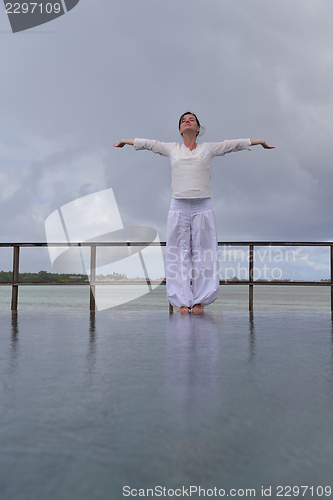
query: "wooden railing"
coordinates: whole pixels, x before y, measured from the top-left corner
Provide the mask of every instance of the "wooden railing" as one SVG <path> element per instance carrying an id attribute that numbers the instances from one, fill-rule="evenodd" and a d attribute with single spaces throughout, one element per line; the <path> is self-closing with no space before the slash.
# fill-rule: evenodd
<path id="1" fill-rule="evenodd" d="M 11 309 L 12 313 L 16 313 L 18 309 L 18 292 L 19 286 L 36 285 L 90 285 L 90 311 L 94 312 L 96 308 L 94 292 L 95 290 L 96 248 L 100 246 L 118 247 L 123 246 L 138 246 L 143 247 L 150 246 L 166 246 L 165 242 L 154 243 L 146 242 L 104 242 L 64 243 L 41 243 L 0 243 L 0 248 L 5 247 L 13 247 L 13 278 L 11 283 L 0 283 L 0 285 L 11 285 L 12 291 Z M 253 313 L 253 286 L 331 286 L 331 310 L 333 313 L 333 242 L 287 242 L 277 241 L 263 242 L 257 241 L 255 242 L 219 242 L 218 245 L 226 247 L 248 247 L 249 256 L 248 261 L 248 273 L 249 279 L 240 281 L 220 280 L 220 285 L 249 285 L 249 311 Z M 254 280 L 254 257 L 255 247 L 264 247 L 262 246 L 275 247 L 328 247 L 330 250 L 330 280 L 324 281 L 291 281 L 287 280 L 265 281 L 258 281 Z M 19 282 L 19 266 L 20 248 L 31 247 L 72 247 L 74 246 L 91 247 L 91 278 L 89 283 L 38 282 L 38 283 Z M 169 311 L 173 312 L 173 307 L 169 304 Z M 164 280 L 161 284 L 166 284 Z"/>

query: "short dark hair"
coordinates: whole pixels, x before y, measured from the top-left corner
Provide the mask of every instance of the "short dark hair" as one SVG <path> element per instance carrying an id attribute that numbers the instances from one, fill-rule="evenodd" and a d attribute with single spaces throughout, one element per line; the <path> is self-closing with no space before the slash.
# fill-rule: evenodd
<path id="1" fill-rule="evenodd" d="M 186 111 L 188 112 L 183 113 L 180 118 L 179 121 L 179 129 L 180 131 L 181 122 L 182 118 L 186 115 L 189 114 L 195 117 L 196 121 L 198 126 L 201 127 L 199 120 L 196 115 L 192 112 L 190 111 Z M 197 136 L 199 133 L 198 131 Z"/>

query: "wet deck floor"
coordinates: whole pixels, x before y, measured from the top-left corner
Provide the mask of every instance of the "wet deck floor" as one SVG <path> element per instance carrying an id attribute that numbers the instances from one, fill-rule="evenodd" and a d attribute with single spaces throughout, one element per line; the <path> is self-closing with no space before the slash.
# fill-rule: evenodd
<path id="1" fill-rule="evenodd" d="M 277 498 L 278 486 L 308 486 L 314 489 L 300 490 L 299 497 L 318 498 L 317 487 L 332 487 L 333 437 L 333 346 L 331 313 L 325 312 L 256 312 L 252 319 L 247 312 L 206 312 L 204 317 L 168 315 L 167 311 L 111 311 L 91 315 L 85 312 L 19 312 L 16 321 L 8 313 L 0 312 L 0 442 L 0 496 L 2 500 L 86 500 L 119 499 L 125 497 L 122 487 L 126 486 L 146 494 L 149 487 L 157 498 L 156 486 L 166 487 L 165 496 L 178 493 L 191 486 L 218 493 L 232 496 L 231 489 L 240 490 L 234 497 L 240 499 L 243 490 L 254 488 L 257 497 L 262 497 L 261 488 L 272 488 L 272 498 Z M 199 496 L 192 488 L 192 498 Z"/>

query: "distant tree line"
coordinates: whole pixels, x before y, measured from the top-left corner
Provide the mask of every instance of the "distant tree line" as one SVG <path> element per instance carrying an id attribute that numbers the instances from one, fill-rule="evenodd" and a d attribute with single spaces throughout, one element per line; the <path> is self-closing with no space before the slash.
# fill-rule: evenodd
<path id="1" fill-rule="evenodd" d="M 19 273 L 19 282 L 25 283 L 23 282 L 33 283 L 40 282 L 44 283 L 51 282 L 71 282 L 80 281 L 82 282 L 88 279 L 88 276 L 83 274 L 65 274 L 51 273 L 44 271 L 40 271 L 37 273 Z M 12 278 L 13 274 L 12 271 L 5 272 L 0 270 L 0 282 L 12 282 Z M 113 272 L 113 274 L 108 274 L 106 277 L 110 279 L 117 279 L 115 280 L 126 278 L 126 275 Z M 106 276 L 100 275 L 96 278 L 101 279 Z"/>
<path id="2" fill-rule="evenodd" d="M 112 274 L 107 274 L 106 276 L 102 274 L 98 275 L 96 275 L 96 279 L 99 280 L 103 280 L 101 279 L 107 278 L 108 280 L 113 279 L 117 280 L 121 279 L 125 279 L 127 278 L 126 274 L 122 274 L 113 272 Z"/>
<path id="3" fill-rule="evenodd" d="M 25 282 L 32 283 L 41 282 L 45 283 L 50 282 L 64 282 L 83 281 L 89 278 L 87 275 L 79 274 L 63 274 L 51 273 L 44 271 L 40 271 L 37 273 L 19 273 L 19 282 Z M 0 274 L 0 282 L 12 282 L 12 271 L 7 272 L 1 271 Z"/>

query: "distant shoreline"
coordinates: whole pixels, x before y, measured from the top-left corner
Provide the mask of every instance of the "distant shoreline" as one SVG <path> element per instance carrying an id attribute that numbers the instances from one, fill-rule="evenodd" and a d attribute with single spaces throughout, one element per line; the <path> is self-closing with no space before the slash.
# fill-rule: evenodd
<path id="1" fill-rule="evenodd" d="M 70 273 L 72 274 L 67 274 L 49 273 L 45 271 L 40 271 L 37 273 L 19 273 L 18 283 L 25 284 L 43 283 L 44 284 L 50 283 L 77 284 L 89 284 L 90 282 L 88 275 Z M 128 278 L 124 274 L 114 273 L 111 275 L 97 275 L 94 284 L 98 285 L 108 284 L 106 285 L 143 284 L 147 284 L 148 280 L 151 285 L 161 284 L 165 284 L 165 277 L 161 277 L 157 279 L 147 279 L 142 277 Z M 303 280 L 277 279 L 270 280 L 266 279 L 260 279 L 250 282 L 254 284 L 275 283 L 303 283 Z M 0 270 L 0 284 L 12 284 L 13 275 L 12 271 L 5 272 Z M 219 280 L 225 283 L 234 283 L 247 285 L 250 283 L 249 280 L 233 277 L 225 280 Z M 319 280 L 305 280 L 308 283 L 330 282 L 330 279 L 321 279 Z"/>

